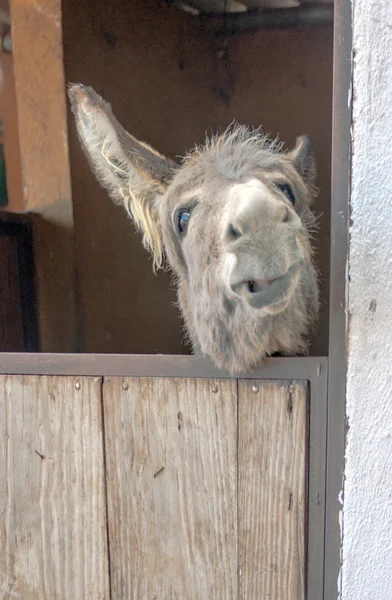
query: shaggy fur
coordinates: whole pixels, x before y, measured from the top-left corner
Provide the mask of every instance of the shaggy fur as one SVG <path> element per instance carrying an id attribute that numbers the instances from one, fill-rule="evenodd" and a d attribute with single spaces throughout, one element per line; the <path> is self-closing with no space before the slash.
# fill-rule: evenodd
<path id="1" fill-rule="evenodd" d="M 164 252 L 177 281 L 179 304 L 194 352 L 210 356 L 216 365 L 233 373 L 248 372 L 259 365 L 263 357 L 279 352 L 287 355 L 306 352 L 306 334 L 318 315 L 318 288 L 309 235 L 314 226 L 314 218 L 310 210 L 315 172 L 311 143 L 307 137 L 299 138 L 293 152 L 284 152 L 280 142 L 270 140 L 260 132 L 234 125 L 222 135 L 213 138 L 189 154 L 179 166 L 126 133 L 116 120 L 110 108 L 91 88 L 73 84 L 70 88 L 70 96 L 82 145 L 98 180 L 106 187 L 115 201 L 123 204 L 143 234 L 143 242 L 152 254 L 155 267 L 162 267 Z M 187 231 L 179 231 L 179 216 L 184 209 L 191 213 Z"/>

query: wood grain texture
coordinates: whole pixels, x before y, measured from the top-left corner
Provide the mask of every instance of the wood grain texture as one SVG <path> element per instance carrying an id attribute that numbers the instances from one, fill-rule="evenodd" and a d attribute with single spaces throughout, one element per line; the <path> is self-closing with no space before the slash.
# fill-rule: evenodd
<path id="1" fill-rule="evenodd" d="M 22 157 L 25 209 L 30 211 L 51 205 L 58 200 L 66 198 L 70 201 L 71 190 L 68 155 L 66 97 L 63 62 L 61 0 L 10 0 L 12 24 L 13 53 L 20 148 Z"/>
<path id="2" fill-rule="evenodd" d="M 0 597 L 6 599 L 41 600 L 109 600 L 105 496 L 101 401 L 101 379 L 79 378 L 80 390 L 76 389 L 74 377 L 45 377 L 1 376 L 0 384 Z"/>
<path id="3" fill-rule="evenodd" d="M 305 549 L 307 414 L 307 384 L 303 382 L 291 382 L 295 389 L 290 394 L 288 381 L 262 382 L 240 381 L 239 386 L 238 498 L 239 570 L 239 599 L 250 600 L 303 600 L 305 596 Z"/>
<path id="4" fill-rule="evenodd" d="M 237 448 L 237 388 L 235 380 L 128 379 L 112 378 L 104 382 L 104 399 L 110 553 L 111 567 L 112 598 L 128 600 L 207 600 L 231 600 L 237 598 L 237 475 L 236 470 Z"/>
<path id="5" fill-rule="evenodd" d="M 10 0 L 10 8 L 12 23 L 13 61 L 24 201 L 24 210 L 38 213 L 42 217 L 33 221 L 34 237 L 34 254 L 36 269 L 41 342 L 41 350 L 49 352 L 77 352 L 76 275 L 73 230 L 73 214 L 68 147 L 66 97 L 66 90 L 63 61 L 61 0 Z"/>

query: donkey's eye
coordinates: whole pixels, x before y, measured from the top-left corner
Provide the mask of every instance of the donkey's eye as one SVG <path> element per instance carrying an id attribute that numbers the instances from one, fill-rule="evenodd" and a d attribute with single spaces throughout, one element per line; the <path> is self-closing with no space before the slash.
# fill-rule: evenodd
<path id="1" fill-rule="evenodd" d="M 282 192 L 291 203 L 294 207 L 295 203 L 295 197 L 291 187 L 289 184 L 277 184 L 277 188 Z"/>
<path id="2" fill-rule="evenodd" d="M 177 223 L 178 229 L 180 233 L 186 233 L 189 224 L 191 213 L 192 212 L 188 209 L 183 209 L 178 212 L 177 219 Z"/>

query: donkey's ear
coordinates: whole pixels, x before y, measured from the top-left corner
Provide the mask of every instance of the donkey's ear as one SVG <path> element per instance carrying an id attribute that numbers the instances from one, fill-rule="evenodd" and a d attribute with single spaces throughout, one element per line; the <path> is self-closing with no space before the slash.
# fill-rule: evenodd
<path id="1" fill-rule="evenodd" d="M 111 108 L 93 89 L 79 84 L 74 84 L 69 86 L 69 94 L 80 140 L 91 167 L 100 184 L 106 188 L 114 201 L 124 205 L 127 211 L 143 234 L 143 244 L 152 253 L 155 267 L 162 267 L 162 241 L 155 203 L 155 199 L 164 192 L 177 167 L 176 163 L 166 158 L 149 146 L 141 142 L 126 132 L 113 115 Z"/>
<path id="2" fill-rule="evenodd" d="M 308 136 L 305 135 L 297 138 L 296 145 L 289 155 L 294 164 L 294 166 L 302 178 L 306 183 L 312 184 L 316 175 L 316 168 L 313 150 L 313 144 L 311 140 Z"/>

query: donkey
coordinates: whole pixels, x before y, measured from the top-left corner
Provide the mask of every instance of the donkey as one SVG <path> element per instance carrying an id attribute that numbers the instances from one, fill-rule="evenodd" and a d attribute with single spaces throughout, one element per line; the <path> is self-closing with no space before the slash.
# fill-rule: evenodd
<path id="1" fill-rule="evenodd" d="M 309 206 L 314 195 L 315 163 L 310 139 L 306 136 L 299 137 L 293 150 L 287 153 L 278 140 L 271 140 L 258 129 L 254 130 L 235 124 L 191 152 L 178 164 L 126 132 L 113 115 L 111 108 L 92 88 L 73 83 L 68 90 L 82 147 L 98 180 L 107 190 L 114 201 L 123 205 L 142 234 L 143 245 L 152 253 L 154 270 L 168 264 L 175 276 L 179 305 L 194 353 L 208 355 L 216 365 L 232 374 L 248 372 L 260 365 L 263 359 L 276 353 L 287 355 L 306 353 L 309 328 L 315 323 L 318 310 L 318 286 L 311 245 L 311 234 L 316 222 Z"/>

